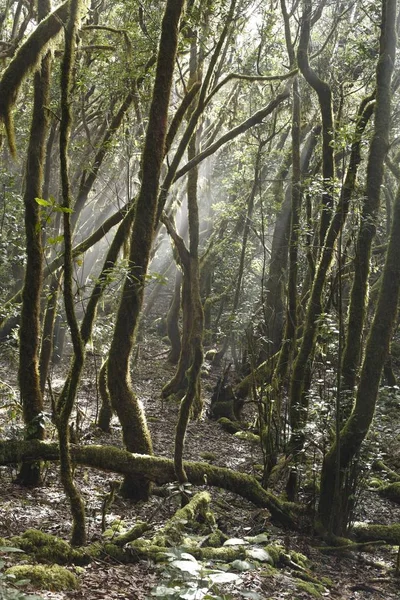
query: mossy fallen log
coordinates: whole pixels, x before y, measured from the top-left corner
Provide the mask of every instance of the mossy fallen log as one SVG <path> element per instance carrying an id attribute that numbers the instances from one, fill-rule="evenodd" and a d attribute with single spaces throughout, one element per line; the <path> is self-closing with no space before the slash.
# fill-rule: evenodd
<path id="1" fill-rule="evenodd" d="M 388 525 L 384 525 L 376 524 L 378 525 L 361 523 L 359 524 L 355 524 L 352 531 L 358 540 L 370 542 L 385 542 L 392 545 L 400 545 L 400 524 Z"/>
<path id="2" fill-rule="evenodd" d="M 400 482 L 396 482 L 384 486 L 380 488 L 378 492 L 381 497 L 388 499 L 396 503 L 396 504 L 400 504 Z"/>
<path id="3" fill-rule="evenodd" d="M 194 495 L 188 503 L 177 511 L 167 522 L 164 526 L 153 539 L 153 543 L 156 545 L 168 546 L 181 544 L 184 533 L 184 527 L 189 523 L 194 522 L 198 516 L 202 516 L 205 520 L 208 507 L 211 501 L 210 495 L 206 492 L 201 492 Z"/>
<path id="4" fill-rule="evenodd" d="M 189 462 L 185 462 L 185 468 L 189 482 L 195 485 L 209 485 L 215 487 L 219 487 L 232 492 L 250 501 L 257 506 L 267 508 L 271 513 L 273 519 L 283 525 L 294 529 L 298 527 L 297 518 L 300 512 L 300 508 L 293 504 L 279 500 L 275 495 L 263 489 L 259 483 L 252 476 L 202 462 Z M 101 446 L 97 445 L 83 446 L 71 445 L 71 455 L 74 462 L 78 464 L 124 475 L 143 475 L 150 480 L 159 484 L 163 484 L 176 480 L 173 461 L 166 458 L 131 453 L 111 446 Z M 0 442 L 0 465 L 12 464 L 30 460 L 38 460 L 57 461 L 59 457 L 58 445 L 54 443 L 43 442 L 36 440 L 9 440 Z"/>
<path id="5" fill-rule="evenodd" d="M 389 467 L 381 460 L 375 460 L 372 466 L 373 470 L 376 470 L 384 472 L 387 478 L 392 482 L 400 482 L 400 475 L 395 471 Z"/>

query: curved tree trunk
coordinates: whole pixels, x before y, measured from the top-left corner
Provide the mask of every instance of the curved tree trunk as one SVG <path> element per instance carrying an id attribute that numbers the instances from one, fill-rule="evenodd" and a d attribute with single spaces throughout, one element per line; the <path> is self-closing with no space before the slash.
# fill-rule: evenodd
<path id="1" fill-rule="evenodd" d="M 152 445 L 143 410 L 132 389 L 130 378 L 130 358 L 142 305 L 145 279 L 153 238 L 157 208 L 159 180 L 167 129 L 167 122 L 169 103 L 178 39 L 178 30 L 180 18 L 183 8 L 184 0 L 167 0 L 162 26 L 155 80 L 143 155 L 142 166 L 143 175 L 132 230 L 129 260 L 129 271 L 124 284 L 108 360 L 108 383 L 112 405 L 122 425 L 124 444 L 129 451 L 152 454 Z M 122 490 L 126 495 L 138 499 L 148 498 L 150 485 L 146 477 L 134 477 L 126 476 Z"/>
<path id="2" fill-rule="evenodd" d="M 39 371 L 39 356 L 41 325 L 40 306 L 43 276 L 42 238 L 40 208 L 35 198 L 42 198 L 42 192 L 48 124 L 47 108 L 49 100 L 51 57 L 48 53 L 43 59 L 41 69 L 34 75 L 34 100 L 26 169 L 24 198 L 26 243 L 27 260 L 22 298 L 20 336 L 19 365 L 18 377 L 27 438 L 44 439 L 44 424 L 42 419 L 43 403 Z M 19 474 L 19 482 L 28 485 L 37 485 L 40 481 L 41 475 L 39 463 L 24 463 Z M 43 20 L 50 10 L 50 3 L 46 0 L 41 0 L 38 4 L 38 17 Z"/>
<path id="3" fill-rule="evenodd" d="M 311 19 L 312 7 L 312 0 L 304 0 L 304 8 L 297 57 L 298 65 L 302 74 L 310 86 L 314 89 L 317 94 L 322 118 L 322 166 L 323 184 L 324 190 L 322 196 L 322 209 L 320 221 L 319 238 L 319 248 L 323 247 L 325 237 L 330 223 L 333 204 L 334 155 L 333 141 L 334 127 L 332 107 L 332 96 L 330 87 L 326 82 L 322 81 L 310 66 L 308 56 L 308 48 L 310 40 Z"/>
<path id="4" fill-rule="evenodd" d="M 70 385 L 64 386 L 58 401 L 56 419 L 59 438 L 60 456 L 60 474 L 62 483 L 70 504 L 73 521 L 71 543 L 78 546 L 86 544 L 86 532 L 85 509 L 81 495 L 73 480 L 73 472 L 69 446 L 70 442 L 69 431 L 69 421 L 72 411 L 79 379 L 79 374 L 84 361 L 84 346 L 75 314 L 73 287 L 72 232 L 70 215 L 72 211 L 71 206 L 72 202 L 70 186 L 68 153 L 72 118 L 70 105 L 76 37 L 81 5 L 80 0 L 71 0 L 70 13 L 67 25 L 65 29 L 65 46 L 61 69 L 61 111 L 60 134 L 60 167 L 62 190 L 62 199 L 64 242 L 64 287 L 63 294 L 67 321 L 70 331 L 74 354 L 74 359 L 70 377 Z"/>

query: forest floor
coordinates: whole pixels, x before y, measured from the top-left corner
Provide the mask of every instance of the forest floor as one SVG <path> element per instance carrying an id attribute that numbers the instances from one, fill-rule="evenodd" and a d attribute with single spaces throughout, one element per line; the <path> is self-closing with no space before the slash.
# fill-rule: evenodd
<path id="1" fill-rule="evenodd" d="M 339 600 L 400 600 L 400 579 L 394 576 L 397 549 L 386 545 L 371 547 L 370 552 L 354 552 L 326 554 L 319 549 L 323 544 L 311 531 L 299 534 L 273 525 L 267 510 L 257 508 L 242 498 L 221 490 L 211 489 L 212 506 L 219 527 L 231 538 L 267 534 L 269 544 L 279 544 L 289 551 L 300 552 L 310 559 L 309 567 L 317 580 L 328 577 L 332 583 L 325 584 L 319 595 L 302 585 L 297 571 L 288 565 L 270 574 L 261 564 L 252 570 L 240 572 L 240 580 L 229 587 L 230 598 L 239 598 L 238 590 L 246 590 L 249 596 L 270 600 L 306 600 L 317 597 Z M 54 464 L 47 464 L 43 486 L 36 489 L 23 488 L 13 483 L 17 468 L 0 467 L 0 537 L 11 537 L 32 527 L 68 539 L 71 526 L 70 512 L 60 484 L 57 468 Z M 162 577 L 161 569 L 147 560 L 126 566 L 105 558 L 78 569 L 79 589 L 67 592 L 53 592 L 26 587 L 27 591 L 54 600 L 81 599 L 89 600 L 106 599 L 146 600 Z M 175 371 L 166 361 L 168 349 L 160 340 L 141 341 L 138 360 L 133 373 L 135 389 L 145 408 L 152 435 L 155 454 L 168 457 L 173 455 L 174 430 L 178 411 L 177 403 L 160 401 L 160 390 Z M 201 420 L 189 423 L 184 458 L 192 460 L 209 460 L 213 464 L 255 474 L 262 458 L 258 445 L 227 433 L 216 422 L 209 420 L 205 413 Z M 100 360 L 88 356 L 88 364 L 79 395 L 79 442 L 122 446 L 120 426 L 114 419 L 111 435 L 103 434 L 92 425 L 99 408 L 99 398 L 95 383 Z M 120 522 L 123 527 L 130 528 L 138 520 L 146 521 L 157 531 L 178 508 L 177 499 L 171 494 L 168 498 L 154 496 L 150 502 L 134 505 L 117 496 L 106 517 L 107 525 Z M 86 503 L 89 541 L 101 540 L 102 502 L 115 475 L 78 467 L 75 474 Z M 400 522 L 400 507 L 383 500 L 365 485 L 358 502 L 357 521 L 388 524 Z M 20 415 L 7 394 L 0 402 L 0 430 L 3 440 L 21 433 Z M 203 389 L 206 406 L 218 376 L 206 362 L 203 375 Z M 0 359 L 0 380 L 14 386 L 10 364 Z M 56 369 L 52 376 L 53 391 L 57 392 L 62 384 L 61 370 Z M 13 555 L 4 555 L 5 566 L 13 562 Z"/>

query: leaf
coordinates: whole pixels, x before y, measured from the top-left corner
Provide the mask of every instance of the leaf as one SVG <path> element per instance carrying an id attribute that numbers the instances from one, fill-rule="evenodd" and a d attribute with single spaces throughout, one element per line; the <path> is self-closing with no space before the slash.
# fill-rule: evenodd
<path id="1" fill-rule="evenodd" d="M 268 562 L 269 564 L 273 564 L 273 561 L 269 553 L 264 549 L 255 547 L 256 548 L 251 548 L 246 552 L 247 556 L 261 562 Z"/>
<path id="2" fill-rule="evenodd" d="M 62 235 L 58 235 L 60 236 L 53 237 L 49 237 L 47 241 L 49 243 L 47 244 L 53 245 L 63 241 L 64 240 L 64 236 Z"/>
<path id="3" fill-rule="evenodd" d="M 186 552 L 182 552 L 180 558 L 185 560 L 189 560 L 194 562 L 197 564 L 198 561 L 197 560 L 194 556 Z"/>
<path id="4" fill-rule="evenodd" d="M 231 538 L 224 542 L 223 546 L 233 546 L 248 545 L 248 543 L 246 540 L 239 538 Z"/>
<path id="5" fill-rule="evenodd" d="M 160 585 L 154 590 L 152 590 L 151 595 L 157 597 L 164 598 L 166 597 L 175 595 L 175 590 L 164 585 Z"/>
<path id="6" fill-rule="evenodd" d="M 240 593 L 242 597 L 247 598 L 248 598 L 251 600 L 263 600 L 261 595 L 256 592 L 250 591 L 241 591 Z"/>
<path id="7" fill-rule="evenodd" d="M 194 562 L 191 560 L 176 560 L 171 563 L 172 566 L 181 571 L 187 572 L 193 575 L 197 575 L 200 570 L 200 565 L 196 562 L 198 561 Z"/>
<path id="8" fill-rule="evenodd" d="M 241 572 L 245 571 L 249 571 L 255 569 L 255 565 L 254 564 L 250 562 L 245 560 L 241 560 L 237 559 L 238 560 L 234 560 L 231 564 L 231 567 L 235 570 Z"/>
<path id="9" fill-rule="evenodd" d="M 214 572 L 209 575 L 209 579 L 214 583 L 220 584 L 236 582 L 239 580 L 239 576 L 237 574 L 229 572 Z"/>
<path id="10" fill-rule="evenodd" d="M 56 212 L 69 213 L 73 213 L 73 209 L 71 209 L 71 208 L 58 205 L 57 204 L 54 208 Z"/>
<path id="11" fill-rule="evenodd" d="M 41 206 L 48 207 L 52 206 L 52 204 L 50 201 L 40 198 L 35 198 L 36 203 Z"/>

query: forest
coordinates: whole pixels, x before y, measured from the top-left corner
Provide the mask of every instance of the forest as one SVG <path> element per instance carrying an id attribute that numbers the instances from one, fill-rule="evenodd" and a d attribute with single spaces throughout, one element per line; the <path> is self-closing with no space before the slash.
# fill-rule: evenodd
<path id="1" fill-rule="evenodd" d="M 397 40 L 400 30 L 400 6 L 393 0 L 0 0 L 0 598 L 7 600 L 87 598 L 218 600 L 400 599 L 400 336 L 398 315 L 400 269 L 400 67 Z"/>

